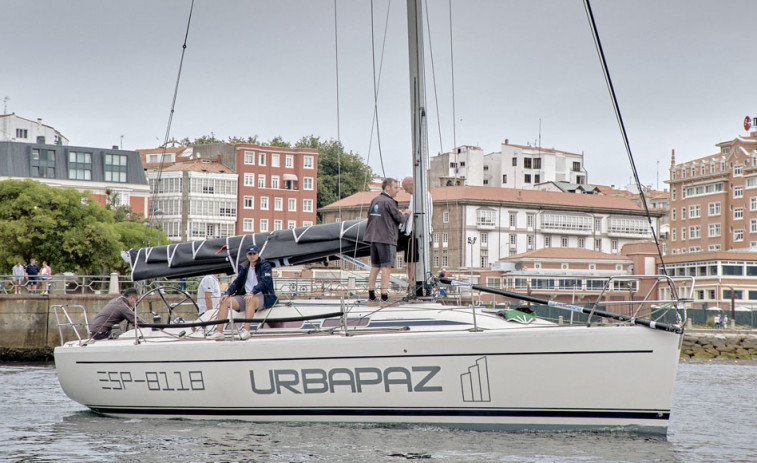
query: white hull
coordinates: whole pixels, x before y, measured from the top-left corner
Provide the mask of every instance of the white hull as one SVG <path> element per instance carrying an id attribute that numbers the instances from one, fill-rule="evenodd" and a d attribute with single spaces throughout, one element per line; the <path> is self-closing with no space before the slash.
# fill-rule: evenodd
<path id="1" fill-rule="evenodd" d="M 259 421 L 289 421 L 421 423 L 480 429 L 585 429 L 621 427 L 650 432 L 666 432 L 677 365 L 681 335 L 637 326 L 586 326 L 522 325 L 479 312 L 477 319 L 481 331 L 460 330 L 456 320 L 470 320 L 470 310 L 437 311 L 434 320 L 453 320 L 453 324 L 432 324 L 403 331 L 359 331 L 310 334 L 257 335 L 246 341 L 207 341 L 190 335 L 180 340 L 156 336 L 136 345 L 128 332 L 116 340 L 100 341 L 86 346 L 70 343 L 55 349 L 55 360 L 61 385 L 68 396 L 98 412 L 118 416 L 151 416 L 214 419 L 232 418 Z M 399 319 L 397 312 L 383 316 L 385 322 Z M 406 320 L 419 320 L 418 311 Z"/>

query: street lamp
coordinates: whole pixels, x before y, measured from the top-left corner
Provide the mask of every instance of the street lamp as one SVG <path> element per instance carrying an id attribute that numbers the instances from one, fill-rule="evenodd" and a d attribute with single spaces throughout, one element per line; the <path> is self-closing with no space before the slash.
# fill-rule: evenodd
<path id="1" fill-rule="evenodd" d="M 164 211 L 161 209 L 157 209 L 156 211 L 155 209 L 153 213 L 157 218 L 158 227 L 157 225 L 158 232 L 158 247 L 160 246 L 161 232 L 161 222 Z"/>
<path id="2" fill-rule="evenodd" d="M 470 245 L 471 249 L 470 253 L 471 261 L 471 272 L 470 281 L 472 285 L 473 283 L 473 268 L 474 264 L 473 255 L 473 246 L 476 242 L 477 238 L 475 237 L 468 237 L 466 242 Z"/>

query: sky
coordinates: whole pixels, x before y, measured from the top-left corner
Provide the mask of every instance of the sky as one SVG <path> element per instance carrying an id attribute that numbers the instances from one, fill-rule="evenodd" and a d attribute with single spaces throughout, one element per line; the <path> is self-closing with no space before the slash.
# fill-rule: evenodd
<path id="1" fill-rule="evenodd" d="M 377 174 L 401 178 L 412 173 L 405 1 L 373 0 L 350 0 L 195 0 L 169 138 L 194 138 L 212 134 L 219 138 L 257 136 L 263 142 L 278 136 L 291 142 L 308 135 L 340 140 L 347 150 L 360 154 Z M 504 141 L 584 154 L 589 183 L 621 186 L 631 182 L 631 170 L 581 0 L 427 0 L 426 59 L 429 152 L 432 156 L 460 145 L 476 145 L 486 153 L 498 151 Z M 0 36 L 4 45 L 0 58 L 0 98 L 9 112 L 54 126 L 76 146 L 109 147 L 117 144 L 128 150 L 159 147 L 166 135 L 192 0 L 33 0 L 0 0 Z M 716 153 L 716 144 L 744 134 L 744 116 L 757 116 L 757 34 L 754 27 L 756 0 L 593 0 L 591 4 L 642 184 L 664 189 L 673 149 L 678 163 Z M 378 131 L 374 123 L 374 80 L 377 94 Z"/>

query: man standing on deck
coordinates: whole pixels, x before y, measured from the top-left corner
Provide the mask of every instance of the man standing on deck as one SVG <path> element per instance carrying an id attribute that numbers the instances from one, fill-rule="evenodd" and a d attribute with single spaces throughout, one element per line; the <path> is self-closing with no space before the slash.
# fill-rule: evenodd
<path id="1" fill-rule="evenodd" d="M 407 265 L 408 284 L 410 296 L 422 295 L 423 281 L 415 281 L 416 276 L 415 272 L 416 264 L 419 260 L 419 252 L 420 244 L 419 237 L 413 229 L 413 204 L 414 182 L 413 177 L 405 177 L 402 182 L 402 186 L 405 191 L 411 195 L 409 206 L 409 210 L 411 214 L 406 226 L 400 242 L 404 244 L 403 248 Z M 431 249 L 432 233 L 433 203 L 429 192 L 426 190 L 426 209 L 424 218 L 426 233 L 426 240 L 429 245 L 429 249 Z"/>
<path id="2" fill-rule="evenodd" d="M 398 225 L 409 218 L 409 209 L 403 213 L 399 210 L 397 202 L 394 198 L 399 193 L 399 185 L 395 179 L 387 178 L 382 183 L 382 191 L 370 204 L 366 229 L 365 240 L 370 243 L 371 267 L 368 284 L 369 301 L 376 302 L 375 287 L 379 271 L 381 272 L 381 301 L 387 301 L 390 274 L 395 260 L 398 236 Z"/>

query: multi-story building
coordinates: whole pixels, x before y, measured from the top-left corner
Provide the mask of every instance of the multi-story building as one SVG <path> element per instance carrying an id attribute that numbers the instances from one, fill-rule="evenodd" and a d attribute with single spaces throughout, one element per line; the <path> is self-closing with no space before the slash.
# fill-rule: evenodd
<path id="1" fill-rule="evenodd" d="M 432 268 L 437 271 L 441 269 L 472 268 L 483 269 L 502 259 L 532 250 L 557 247 L 591 250 L 617 255 L 625 244 L 652 238 L 648 221 L 642 208 L 627 198 L 541 191 L 467 186 L 435 188 L 430 189 L 434 204 L 433 223 Z M 340 209 L 344 220 L 366 216 L 368 206 L 376 192 L 361 192 L 320 209 L 325 223 L 334 222 Z M 410 196 L 402 190 L 397 198 L 402 209 L 409 203 Z M 656 228 L 664 211 L 650 211 Z"/>
<path id="2" fill-rule="evenodd" d="M 316 223 L 318 160 L 318 151 L 314 149 L 273 147 L 250 144 L 235 145 L 234 163 L 239 179 L 238 209 L 239 213 L 237 228 L 243 233 L 264 232 L 312 225 Z"/>
<path id="3" fill-rule="evenodd" d="M 206 159 L 198 159 L 190 161 L 177 163 L 158 171 L 149 172 L 150 189 L 154 194 L 151 212 L 156 226 L 160 227 L 171 241 L 188 241 L 227 237 L 236 235 L 238 175 L 219 162 Z"/>
<path id="4" fill-rule="evenodd" d="M 14 142 L 59 145 L 68 145 L 69 140 L 65 137 L 57 130 L 50 126 L 42 123 L 41 118 L 34 121 L 17 116 L 14 112 L 10 114 L 0 115 L 0 141 L 9 141 Z"/>
<path id="5" fill-rule="evenodd" d="M 83 192 L 90 191 L 94 199 L 104 206 L 110 201 L 116 206 L 125 205 L 144 217 L 148 216 L 149 189 L 139 154 L 134 151 L 121 150 L 116 147 L 108 149 L 78 146 L 12 142 L 0 142 L 0 180 L 29 178 L 54 187 L 71 187 Z"/>
<path id="6" fill-rule="evenodd" d="M 757 248 L 757 130 L 748 135 L 717 144 L 718 153 L 676 165 L 674 151 L 671 156 L 670 181 L 670 231 L 667 242 L 669 253 L 673 255 L 725 251 L 736 249 Z"/>
<path id="7" fill-rule="evenodd" d="M 587 174 L 583 167 L 583 155 L 547 148 L 510 144 L 506 138 L 499 151 L 484 155 L 481 148 L 472 146 L 461 146 L 448 153 L 444 153 L 430 159 L 429 183 L 432 187 L 464 185 L 473 186 L 490 186 L 504 188 L 533 189 L 544 182 L 565 182 L 580 185 L 587 184 Z"/>

